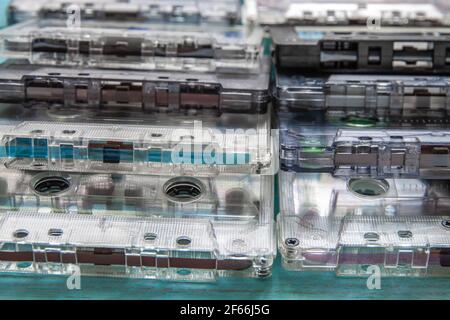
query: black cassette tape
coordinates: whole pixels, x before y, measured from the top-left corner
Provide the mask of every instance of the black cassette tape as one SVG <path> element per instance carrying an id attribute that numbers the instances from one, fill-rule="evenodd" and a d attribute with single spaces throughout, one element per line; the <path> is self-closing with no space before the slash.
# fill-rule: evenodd
<path id="1" fill-rule="evenodd" d="M 450 73 L 450 33 L 448 29 L 438 30 L 422 30 L 413 31 L 409 29 L 381 29 L 377 31 L 357 31 L 341 32 L 337 31 L 309 32 L 301 31 L 301 27 L 272 27 L 271 32 L 275 49 L 276 63 L 279 68 L 301 68 L 305 70 L 337 73 Z"/>

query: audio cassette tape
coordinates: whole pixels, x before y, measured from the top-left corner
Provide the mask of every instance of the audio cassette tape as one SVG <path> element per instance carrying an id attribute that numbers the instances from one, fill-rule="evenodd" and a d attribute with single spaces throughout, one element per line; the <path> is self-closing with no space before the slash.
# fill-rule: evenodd
<path id="1" fill-rule="evenodd" d="M 86 66 L 86 67 L 147 70 L 179 70 L 237 72 L 259 72 L 261 67 L 262 43 L 264 34 L 261 28 L 247 28 L 243 26 L 197 26 L 181 28 L 177 25 L 162 25 L 139 23 L 92 21 L 85 22 L 78 28 L 68 28 L 63 20 L 45 20 L 33 19 L 0 30 L 0 53 L 4 57 L 29 59 L 30 63 L 65 66 Z"/>
<path id="2" fill-rule="evenodd" d="M 311 1 L 305 0 L 284 0 L 280 1 L 268 0 L 247 0 L 246 5 L 246 18 L 249 23 L 258 23 L 264 25 L 296 25 L 329 26 L 350 25 L 355 26 L 362 25 L 370 27 L 399 26 L 432 26 L 449 24 L 448 15 L 449 6 L 445 0 L 439 1 L 424 1 L 418 0 L 410 1 L 406 4 L 398 1 L 394 2 L 388 1 L 376 1 L 328 0 Z"/>
<path id="3" fill-rule="evenodd" d="M 0 212 L 0 272 L 71 275 L 75 267 L 82 275 L 93 275 L 185 281 L 211 281 L 224 276 L 257 277 L 267 277 L 271 275 L 272 264 L 276 254 L 273 217 L 273 176 L 237 175 L 208 178 L 149 176 L 122 176 L 117 174 L 97 175 L 69 175 L 58 173 L 29 173 L 4 171 L 0 182 L 2 205 Z"/>
<path id="4" fill-rule="evenodd" d="M 226 0 L 212 1 L 190 0 L 170 0 L 166 1 L 150 0 L 129 0 L 125 1 L 117 0 L 72 0 L 69 2 L 65 0 L 55 0 L 50 2 L 39 0 L 11 0 L 8 11 L 10 23 L 14 23 L 26 20 L 35 17 L 46 19 L 53 19 L 70 20 L 79 19 L 82 21 L 94 20 L 98 21 L 102 20 L 117 21 L 142 21 L 164 23 L 195 24 L 207 23 L 216 24 L 237 24 L 241 23 L 241 5 L 239 0 Z"/>
<path id="5" fill-rule="evenodd" d="M 133 70 L 102 70 L 85 68 L 79 69 L 28 64 L 23 60 L 9 60 L 0 66 L 1 73 L 0 80 L 0 102 L 24 103 L 29 106 L 62 106 L 86 108 L 100 108 L 109 109 L 122 108 L 136 110 L 166 112 L 170 111 L 179 112 L 194 109 L 211 110 L 215 113 L 225 112 L 256 113 L 266 112 L 270 100 L 269 87 L 269 67 L 266 63 L 260 73 L 213 73 L 157 71 L 153 72 Z"/>
<path id="6" fill-rule="evenodd" d="M 318 110 L 336 115 L 340 114 L 344 116 L 349 114 L 365 116 L 380 117 L 404 116 L 413 113 L 419 113 L 424 116 L 429 115 L 447 117 L 450 109 L 450 77 L 443 76 L 399 75 L 370 75 L 342 74 L 306 76 L 289 73 L 277 72 L 274 93 L 276 104 L 280 110 L 296 112 L 298 110 Z"/>
<path id="7" fill-rule="evenodd" d="M 383 122 L 378 119 L 351 117 L 340 119 L 334 123 L 327 123 L 320 120 L 310 122 L 307 117 L 303 118 L 301 113 L 278 113 L 278 119 L 280 130 L 280 148 L 281 168 L 288 171 L 321 172 L 329 172 L 337 176 L 356 176 L 417 178 L 450 179 L 450 134 L 448 122 L 438 119 L 430 120 L 422 119 L 400 122 Z M 308 116 L 312 119 L 312 112 Z"/>
<path id="8" fill-rule="evenodd" d="M 183 174 L 208 175 L 221 173 L 240 173 L 273 174 L 277 167 L 277 138 L 266 125 L 270 124 L 269 120 L 260 122 L 258 127 L 246 130 L 240 129 L 227 129 L 204 126 L 201 121 L 182 123 L 183 127 L 172 126 L 116 124 L 101 122 L 93 123 L 71 122 L 29 121 L 0 125 L 1 146 L 0 151 L 1 161 L 5 167 L 12 169 L 31 170 L 42 170 L 80 172 L 111 172 L 140 174 Z"/>
<path id="9" fill-rule="evenodd" d="M 247 114 L 229 113 L 215 114 L 145 113 L 138 111 L 120 110 L 53 108 L 27 108 L 20 104 L 0 104 L 0 164 L 11 169 L 93 172 L 176 175 L 215 175 L 219 173 L 240 173 L 273 174 L 278 169 L 278 132 L 271 129 L 271 111 L 264 114 Z"/>
<path id="10" fill-rule="evenodd" d="M 448 74 L 450 70 L 450 48 L 449 44 L 450 34 L 448 28 L 436 29 L 382 28 L 378 30 L 351 31 L 343 32 L 328 30 L 321 32 L 308 33 L 300 27 L 284 26 L 286 27 L 272 27 L 271 31 L 275 52 L 276 63 L 279 68 L 300 68 L 311 71 L 319 71 L 334 73 L 423 73 L 430 74 L 435 73 Z"/>
<path id="11" fill-rule="evenodd" d="M 279 176 L 281 213 L 278 217 L 278 241 L 284 267 L 294 270 L 305 271 L 333 271 L 342 276 L 369 276 L 377 267 L 382 276 L 450 276 L 450 218 L 449 214 L 450 198 L 450 183 L 446 180 L 391 179 L 355 178 L 335 178 L 325 173 L 304 173 L 280 172 Z"/>

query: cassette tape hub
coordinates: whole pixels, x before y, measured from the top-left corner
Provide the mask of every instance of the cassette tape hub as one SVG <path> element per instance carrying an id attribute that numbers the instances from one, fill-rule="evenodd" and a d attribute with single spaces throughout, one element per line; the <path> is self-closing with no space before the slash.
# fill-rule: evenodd
<path id="1" fill-rule="evenodd" d="M 121 175 L 115 174 L 68 174 L 53 172 L 31 172 L 5 171 L 2 175 L 1 188 L 0 235 L 0 272 L 25 272 L 51 274 L 71 274 L 74 267 L 79 267 L 82 275 L 101 275 L 195 281 L 209 281 L 221 276 L 265 277 L 270 275 L 275 252 L 275 242 L 273 218 L 273 176 L 231 175 L 207 178 Z"/>
<path id="2" fill-rule="evenodd" d="M 83 66 L 100 68 L 166 70 L 211 71 L 232 72 L 259 72 L 261 67 L 262 45 L 264 34 L 262 28 L 248 28 L 244 26 L 204 26 L 184 28 L 174 25 L 136 24 L 124 22 L 113 24 L 105 21 L 85 22 L 78 28 L 68 28 L 63 20 L 46 20 L 32 19 L 32 20 L 11 26 L 0 31 L 0 50 L 3 57 L 30 59 L 31 63 L 49 65 Z"/>
<path id="3" fill-rule="evenodd" d="M 427 275 L 448 276 L 450 245 L 449 186 L 448 181 L 411 179 L 335 178 L 326 173 L 295 173 L 282 171 L 279 175 L 281 213 L 278 217 L 278 240 L 284 266 L 289 269 L 305 271 L 312 270 L 327 271 L 334 270 L 338 275 L 363 276 L 370 274 L 371 266 L 378 266 L 382 274 L 388 276 L 412 276 Z"/>
<path id="4" fill-rule="evenodd" d="M 322 118 L 314 119 L 313 113 L 309 111 L 309 117 L 303 117 L 304 113 L 285 113 L 279 112 L 278 117 L 280 132 L 280 150 L 281 166 L 283 170 L 306 172 L 329 172 L 336 176 L 355 177 L 362 176 L 443 179 L 448 179 L 450 166 L 448 125 L 445 121 L 421 119 L 418 121 L 403 119 L 397 122 L 382 121 L 378 119 L 351 117 L 336 119 L 336 123 L 324 122 Z"/>
<path id="5" fill-rule="evenodd" d="M 9 22 L 14 23 L 37 17 L 44 19 L 68 19 L 69 15 L 75 18 L 78 17 L 82 20 L 137 21 L 141 21 L 165 23 L 194 24 L 208 23 L 215 24 L 237 24 L 241 23 L 240 9 L 241 9 L 240 1 L 236 0 L 213 1 L 185 0 L 172 0 L 168 1 L 148 0 L 130 0 L 126 2 L 118 0 L 113 1 L 105 0 L 73 0 L 69 3 L 65 0 L 58 0 L 49 2 L 25 0 L 13 0 L 9 6 Z"/>
<path id="6" fill-rule="evenodd" d="M 246 5 L 246 18 L 249 23 L 258 23 L 264 25 L 288 25 L 329 26 L 350 25 L 355 26 L 362 25 L 371 27 L 386 26 L 436 26 L 449 24 L 448 12 L 449 7 L 446 1 L 430 1 L 426 3 L 420 0 L 410 1 L 406 4 L 401 2 L 381 1 L 322 1 L 284 0 L 280 1 L 266 0 L 247 0 Z"/>
<path id="7" fill-rule="evenodd" d="M 125 108 L 149 111 L 168 112 L 195 109 L 207 109 L 216 112 L 262 113 L 266 111 L 269 100 L 269 79 L 268 64 L 264 67 L 262 73 L 254 74 L 190 73 L 162 71 L 158 72 L 119 70 L 74 69 L 42 66 L 27 64 L 22 60 L 12 60 L 2 65 L 2 78 L 0 82 L 0 101 L 6 102 L 25 103 L 30 106 L 46 104 L 50 107 L 54 105 L 87 108 Z"/>
<path id="8" fill-rule="evenodd" d="M 449 29 L 431 32 L 423 31 L 411 32 L 401 29 L 385 31 L 382 27 L 381 31 L 349 32 L 338 32 L 332 31 L 318 32 L 313 36 L 307 36 L 293 27 L 272 27 L 271 31 L 275 52 L 277 67 L 282 68 L 301 68 L 305 70 L 338 73 L 423 73 L 430 74 L 434 73 L 443 74 L 449 73 L 450 68 Z"/>

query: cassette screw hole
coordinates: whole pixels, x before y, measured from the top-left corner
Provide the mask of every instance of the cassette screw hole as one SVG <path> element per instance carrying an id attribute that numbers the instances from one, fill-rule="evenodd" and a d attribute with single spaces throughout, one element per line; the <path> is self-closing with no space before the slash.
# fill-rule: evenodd
<path id="1" fill-rule="evenodd" d="M 18 229 L 14 231 L 13 235 L 15 238 L 22 239 L 28 236 L 29 234 L 28 230 L 24 229 Z"/>
<path id="2" fill-rule="evenodd" d="M 379 240 L 379 236 L 378 233 L 373 232 L 369 232 L 364 234 L 364 238 L 366 241 L 375 242 Z"/>
<path id="3" fill-rule="evenodd" d="M 299 240 L 296 238 L 288 238 L 285 240 L 285 244 L 289 247 L 295 247 L 299 245 Z"/>
<path id="4" fill-rule="evenodd" d="M 400 230 L 399 232 L 398 230 L 398 236 L 401 238 L 403 238 L 407 239 L 408 238 L 412 238 L 413 236 L 412 232 L 407 230 Z"/>
<path id="5" fill-rule="evenodd" d="M 157 234 L 153 233 L 146 233 L 144 236 L 144 240 L 147 241 L 152 241 L 156 240 L 157 236 Z"/>
<path id="6" fill-rule="evenodd" d="M 177 245 L 182 246 L 189 246 L 191 243 L 191 239 L 189 237 L 185 236 L 181 236 L 176 239 L 176 241 Z"/>
<path id="7" fill-rule="evenodd" d="M 442 225 L 446 228 L 450 230 L 450 220 L 443 220 L 442 223 Z"/>
<path id="8" fill-rule="evenodd" d="M 61 229 L 51 229 L 48 231 L 48 235 L 54 237 L 59 237 L 63 235 L 63 230 Z"/>

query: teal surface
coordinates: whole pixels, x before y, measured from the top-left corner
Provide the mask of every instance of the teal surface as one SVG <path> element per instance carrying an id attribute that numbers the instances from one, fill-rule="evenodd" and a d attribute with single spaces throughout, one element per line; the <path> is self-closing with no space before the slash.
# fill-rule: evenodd
<path id="1" fill-rule="evenodd" d="M 289 272 L 281 270 L 278 261 L 272 278 L 263 280 L 257 279 L 220 279 L 215 283 L 180 283 L 146 280 L 111 278 L 96 278 L 82 277 L 80 290 L 68 290 L 66 286 L 66 277 L 58 276 L 24 276 L 0 275 L 0 299 L 6 299 L 223 299 L 227 300 L 240 299 L 450 299 L 450 280 L 443 278 L 413 278 L 409 279 L 395 278 L 382 278 L 380 290 L 367 290 L 365 278 L 340 278 L 331 273 L 305 273 Z"/>
<path id="2" fill-rule="evenodd" d="M 0 28 L 6 26 L 7 21 L 6 9 L 9 3 L 9 0 L 0 0 Z"/>

